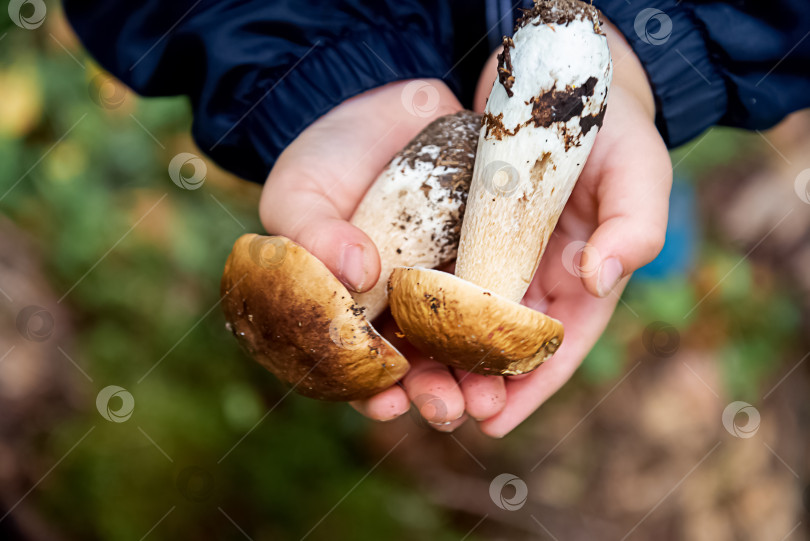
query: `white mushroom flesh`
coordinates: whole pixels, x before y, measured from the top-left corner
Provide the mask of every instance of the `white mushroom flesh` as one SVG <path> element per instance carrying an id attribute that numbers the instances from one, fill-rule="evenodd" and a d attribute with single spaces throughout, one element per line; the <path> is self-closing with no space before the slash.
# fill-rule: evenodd
<path id="1" fill-rule="evenodd" d="M 523 21 L 511 40 L 504 39 L 506 55 L 500 62 L 501 77 L 494 85 L 487 104 L 484 125 L 480 132 L 474 172 L 462 229 L 455 275 L 516 301 L 523 297 L 533 277 L 551 234 L 585 164 L 604 116 L 612 69 L 606 38 L 599 30 L 596 10 L 590 6 L 569 0 L 552 0 L 547 10 Z M 558 17 L 555 9 L 572 9 L 577 10 L 568 21 L 547 22 Z"/>
<path id="2" fill-rule="evenodd" d="M 381 313 L 387 305 L 387 281 L 395 266 L 418 266 L 433 268 L 452 261 L 456 256 L 459 234 L 474 161 L 476 140 L 481 124 L 481 116 L 470 111 L 438 118 L 394 158 L 378 177 L 354 213 L 351 223 L 365 232 L 374 242 L 379 252 L 381 264 L 380 278 L 374 287 L 365 293 L 353 294 L 356 303 L 365 308 L 365 316 L 371 320 Z"/>

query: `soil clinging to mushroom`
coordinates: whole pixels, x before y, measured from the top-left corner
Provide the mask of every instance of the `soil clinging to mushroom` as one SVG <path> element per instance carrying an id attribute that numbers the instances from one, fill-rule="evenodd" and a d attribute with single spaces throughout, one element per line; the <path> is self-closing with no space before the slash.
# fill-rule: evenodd
<path id="1" fill-rule="evenodd" d="M 598 10 L 592 5 L 576 0 L 557 0 L 550 2 L 539 0 L 530 9 L 521 9 L 523 14 L 516 24 L 514 32 L 530 23 L 535 25 L 548 24 L 555 24 L 566 25 L 577 19 L 588 21 L 592 20 L 598 22 Z M 594 32 L 604 35 L 597 22 L 594 22 Z"/>
<path id="2" fill-rule="evenodd" d="M 598 113 L 590 115 L 583 115 L 585 104 L 585 99 L 593 96 L 597 81 L 596 77 L 589 77 L 581 86 L 567 86 L 560 91 L 555 88 L 542 92 L 537 96 L 530 98 L 529 102 L 532 106 L 531 118 L 524 123 L 518 125 L 511 131 L 503 125 L 503 112 L 496 115 L 489 113 L 484 113 L 485 137 L 500 140 L 506 136 L 515 136 L 521 128 L 532 124 L 536 127 L 549 127 L 553 124 L 559 122 L 565 138 L 566 150 L 573 146 L 579 146 L 581 137 L 587 134 L 594 126 L 601 128 L 606 111 L 606 104 L 602 105 Z M 573 118 L 579 118 L 580 132 L 575 135 L 568 134 L 565 124 Z M 504 85 L 505 90 L 511 94 L 511 90 Z"/>
<path id="3" fill-rule="evenodd" d="M 469 111 L 461 111 L 456 114 L 444 117 L 440 123 L 433 123 L 410 142 L 395 160 L 399 160 L 403 174 L 407 168 L 413 170 L 422 167 L 428 167 L 440 173 L 431 175 L 432 185 L 425 181 L 419 189 L 424 192 L 428 207 L 432 207 L 447 198 L 459 204 L 458 211 L 449 213 L 437 238 L 430 239 L 438 244 L 443 252 L 454 252 L 457 247 L 476 153 L 477 140 L 468 137 L 470 125 L 482 126 L 482 118 L 480 114 Z M 404 230 L 411 221 L 418 218 L 411 214 L 403 213 L 398 217 L 400 228 Z"/>
<path id="4" fill-rule="evenodd" d="M 503 37 L 503 49 L 501 53 L 497 55 L 498 63 L 498 71 L 499 81 L 504 88 L 507 94 L 510 99 L 514 94 L 512 89 L 515 79 L 512 72 L 513 68 L 512 66 L 510 49 L 515 47 L 511 37 Z"/>

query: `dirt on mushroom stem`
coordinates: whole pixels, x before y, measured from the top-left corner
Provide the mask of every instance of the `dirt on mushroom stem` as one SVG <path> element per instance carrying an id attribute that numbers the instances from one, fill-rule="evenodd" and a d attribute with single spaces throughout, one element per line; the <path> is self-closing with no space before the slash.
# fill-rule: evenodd
<path id="1" fill-rule="evenodd" d="M 512 39 L 506 40 L 499 70 L 501 76 L 509 71 L 510 78 L 498 77 L 488 100 L 460 242 L 456 275 L 517 301 L 523 296 L 534 274 L 549 237 L 583 167 L 604 117 L 611 72 L 609 53 L 604 35 L 593 30 L 598 26 L 598 12 L 589 5 L 573 0 L 554 0 L 538 3 L 524 14 Z M 507 189 L 497 182 L 505 170 L 512 179 Z"/>

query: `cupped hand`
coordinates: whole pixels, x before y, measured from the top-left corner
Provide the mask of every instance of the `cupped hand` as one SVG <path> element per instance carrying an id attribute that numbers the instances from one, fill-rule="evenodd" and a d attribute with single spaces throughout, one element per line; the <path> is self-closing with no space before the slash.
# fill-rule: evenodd
<path id="1" fill-rule="evenodd" d="M 380 264 L 378 252 L 370 238 L 348 221 L 369 187 L 394 155 L 400 150 L 423 128 L 437 117 L 459 111 L 462 107 L 453 94 L 440 80 L 394 82 L 367 92 L 344 102 L 306 128 L 280 155 L 265 184 L 260 203 L 260 217 L 267 232 L 286 236 L 300 244 L 321 261 L 351 290 L 361 292 L 370 289 L 379 278 Z M 372 419 L 390 420 L 408 411 L 412 401 L 427 421 L 440 430 L 452 430 L 463 422 L 465 410 L 478 419 L 490 418 L 503 408 L 506 396 L 503 379 L 453 373 L 445 366 L 426 358 L 395 335 L 395 324 L 378 320 L 385 334 L 409 360 L 411 368 L 400 383 L 369 399 L 351 404 L 360 412 Z"/>

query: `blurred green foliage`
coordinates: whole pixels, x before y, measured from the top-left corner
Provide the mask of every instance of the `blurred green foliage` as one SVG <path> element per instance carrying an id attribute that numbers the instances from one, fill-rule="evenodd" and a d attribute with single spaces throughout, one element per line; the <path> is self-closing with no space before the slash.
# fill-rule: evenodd
<path id="1" fill-rule="evenodd" d="M 43 252 L 55 292 L 70 308 L 76 320 L 56 323 L 75 326 L 75 343 L 63 345 L 94 381 L 79 380 L 84 403 L 78 411 L 68 411 L 34 452 L 52 464 L 86 434 L 85 438 L 30 497 L 67 536 L 78 539 L 137 540 L 169 513 L 148 539 L 244 539 L 225 514 L 255 539 L 298 539 L 314 527 L 307 539 L 459 539 L 458 531 L 406 480 L 382 471 L 363 478 L 379 457 L 367 453 L 366 422 L 352 409 L 291 396 L 263 369 L 246 359 L 225 327 L 219 307 L 219 277 L 233 241 L 244 231 L 261 231 L 256 212 L 257 192 L 218 172 L 210 161 L 205 185 L 197 191 L 183 191 L 172 183 L 166 168 L 177 151 L 201 153 L 190 144 L 190 110 L 184 98 L 140 100 L 128 91 L 121 103 L 104 101 L 118 92 L 72 39 L 55 8 L 49 8 L 47 24 L 33 32 L 5 24 L 0 61 L 0 100 L 14 104 L 15 114 L 0 118 L 0 209 L 33 237 Z M 135 414 L 125 423 L 106 422 L 95 409 L 95 394 L 109 384 L 126 388 L 135 397 Z M 318 522 L 340 501 L 339 511 Z"/>
<path id="2" fill-rule="evenodd" d="M 36 31 L 21 30 L 1 18 L 0 102 L 14 104 L 15 114 L 0 118 L 0 209 L 34 238 L 43 252 L 54 289 L 75 315 L 74 321 L 56 323 L 75 327 L 75 343 L 65 346 L 94 382 L 81 381 L 83 404 L 78 411 L 67 411 L 35 451 L 49 466 L 86 434 L 86 438 L 30 497 L 70 538 L 115 540 L 139 539 L 165 517 L 148 539 L 243 539 L 230 519 L 257 539 L 298 539 L 315 527 L 307 539 L 459 539 L 461 531 L 406 479 L 384 468 L 364 477 L 378 458 L 366 453 L 368 423 L 346 406 L 321 403 L 294 396 L 281 400 L 287 391 L 238 351 L 218 309 L 220 272 L 233 240 L 244 231 L 261 231 L 256 214 L 257 192 L 223 176 L 210 164 L 207 182 L 200 190 L 182 191 L 170 181 L 166 167 L 176 152 L 191 151 L 189 107 L 183 99 L 138 99 L 130 93 L 115 107 L 100 106 L 93 81 L 101 73 L 75 43 L 55 7 L 50 6 L 46 25 Z M 766 290 L 753 288 L 751 264 L 745 261 L 690 318 L 682 319 L 704 293 L 687 277 L 631 285 L 608 330 L 585 363 L 574 385 L 597 385 L 619 377 L 640 350 L 644 322 L 663 320 L 679 329 L 683 347 L 689 347 L 695 320 L 722 313 L 725 334 L 713 342 L 732 396 L 745 399 L 775 367 L 769 360 L 787 349 L 799 314 L 789 298 L 773 284 Z M 714 145 L 678 150 L 673 160 L 693 172 L 722 163 L 748 147 L 746 136 L 716 131 Z M 134 416 L 125 423 L 106 422 L 95 409 L 95 395 L 106 385 L 121 385 L 135 396 Z M 707 244 L 701 264 L 719 278 L 735 265 L 741 255 Z"/>

